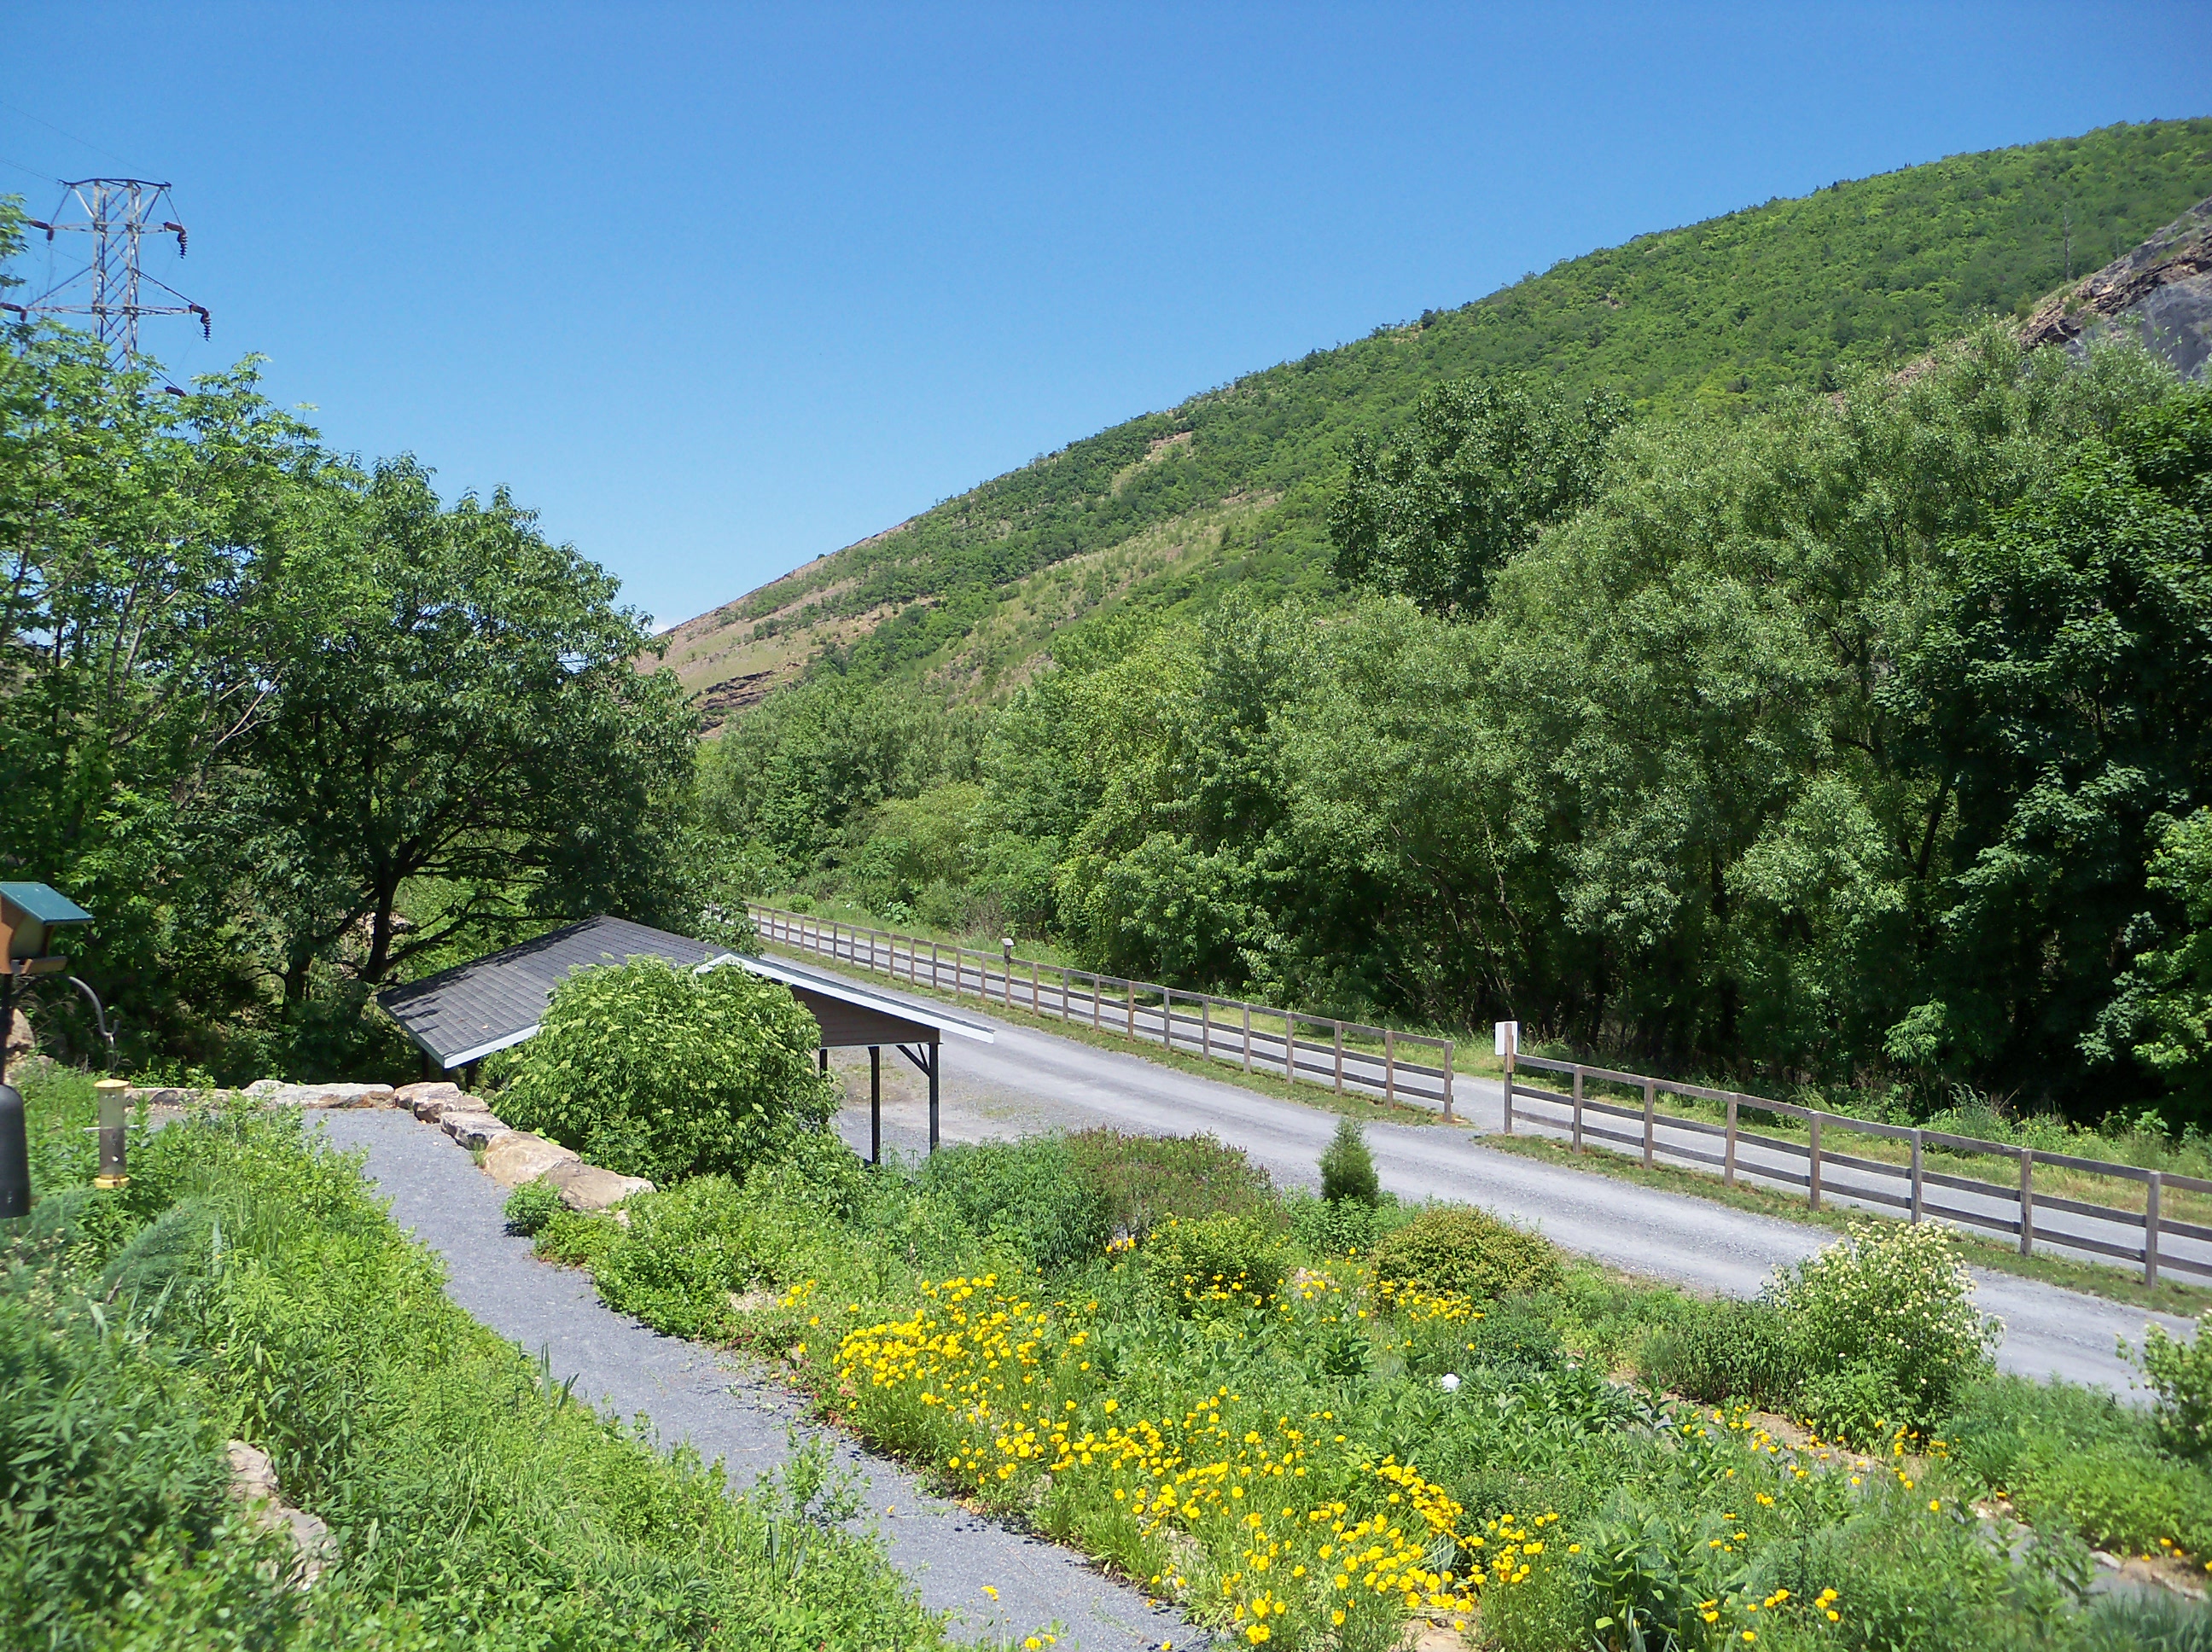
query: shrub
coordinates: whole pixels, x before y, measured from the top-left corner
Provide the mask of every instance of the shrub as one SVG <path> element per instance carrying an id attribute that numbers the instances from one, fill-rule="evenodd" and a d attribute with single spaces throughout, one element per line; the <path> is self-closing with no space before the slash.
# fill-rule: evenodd
<path id="1" fill-rule="evenodd" d="M 1285 1203 L 1293 1238 L 1307 1256 L 1316 1260 L 1341 1258 L 1366 1251 L 1373 1245 L 1396 1204 L 1387 1193 L 1382 1203 L 1372 1205 L 1358 1200 L 1326 1201 L 1302 1190 L 1292 1194 Z"/>
<path id="2" fill-rule="evenodd" d="M 1741 1399 L 1768 1410 L 1782 1410 L 1795 1402 L 1802 1379 L 1801 1357 L 1779 1315 L 1767 1303 L 1723 1300 L 1686 1304 L 1681 1315 L 1649 1336 L 1638 1360 L 1644 1376 L 1659 1388 L 1711 1404 Z"/>
<path id="3" fill-rule="evenodd" d="M 511 1231 L 535 1237 L 562 1207 L 558 1190 L 541 1178 L 517 1187 L 503 1206 L 503 1213 Z"/>
<path id="4" fill-rule="evenodd" d="M 2194 1554 L 2212 1553 L 2212 1483 L 2200 1468 L 2108 1442 L 2077 1450 L 2034 1452 L 2021 1459 L 2008 1488 L 2015 1511 L 2038 1529 L 2072 1530 L 2099 1547 L 2126 1553 L 2155 1552 L 2162 1538 Z"/>
<path id="5" fill-rule="evenodd" d="M 2008 1491 L 2020 1476 L 2024 1461 L 2040 1455 L 2075 1451 L 2111 1443 L 2148 1455 L 2155 1450 L 2153 1419 L 2132 1406 L 2123 1406 L 2111 1393 L 2063 1382 L 2038 1383 L 2016 1376 L 1999 1375 L 1975 1382 L 1964 1390 L 1937 1429 L 1953 1463 L 1991 1491 Z"/>
<path id="6" fill-rule="evenodd" d="M 1887 1371 L 1870 1365 L 1856 1364 L 1814 1371 L 1802 1384 L 1799 1405 L 1821 1436 L 1861 1451 L 1875 1451 L 1889 1446 L 1911 1419 L 1911 1408 Z"/>
<path id="7" fill-rule="evenodd" d="M 1457 1291 L 1481 1300 L 1544 1290 L 1558 1284 L 1561 1276 L 1558 1254 L 1547 1242 L 1473 1207 L 1444 1206 L 1427 1209 L 1382 1239 L 1373 1249 L 1372 1260 L 1376 1278 L 1419 1285 L 1429 1290 Z"/>
<path id="8" fill-rule="evenodd" d="M 728 1293 L 744 1285 L 755 1270 L 744 1240 L 744 1206 L 738 1186 L 725 1177 L 707 1175 L 629 1202 L 630 1226 L 598 1260 L 592 1272 L 599 1291 L 611 1305 L 672 1335 L 692 1337 L 722 1335 L 732 1324 Z"/>
<path id="9" fill-rule="evenodd" d="M 944 1148 L 926 1160 L 916 1179 L 921 1190 L 944 1200 L 971 1230 L 1011 1247 L 1034 1266 L 1049 1271 L 1095 1258 L 1103 1253 L 1113 1236 L 1107 1200 L 1093 1183 L 1078 1172 L 1075 1157 L 1064 1137 L 1047 1136 L 1014 1143 L 995 1142 Z"/>
<path id="10" fill-rule="evenodd" d="M 1946 1234 L 1936 1228 L 1861 1218 L 1851 1223 L 1846 1239 L 1820 1252 L 1770 1285 L 1766 1298 L 1780 1311 L 1802 1354 L 1808 1379 L 1860 1366 L 1886 1377 L 1905 1411 L 1904 1420 L 1920 1426 L 1934 1420 L 1966 1384 L 1989 1371 L 2000 1326 L 1973 1309 L 1972 1281 Z"/>
<path id="11" fill-rule="evenodd" d="M 1210 1134 L 1167 1138 L 1131 1135 L 1106 1127 L 1074 1133 L 1066 1139 L 1079 1171 L 1104 1200 L 1109 1228 L 1141 1243 L 1155 1225 L 1170 1218 L 1188 1221 L 1216 1214 L 1259 1215 L 1273 1209 L 1271 1180 L 1265 1168 L 1253 1164 L 1241 1149 L 1228 1146 Z"/>
<path id="12" fill-rule="evenodd" d="M 740 1178 L 781 1137 L 823 1126 L 835 1106 L 835 1091 L 814 1067 L 819 1033 L 812 1018 L 784 987 L 732 966 L 694 975 L 656 958 L 635 958 L 623 966 L 579 971 L 556 987 L 538 1035 L 517 1052 L 498 1108 L 505 1121 L 568 1145 L 601 1166 L 668 1184 L 690 1175 L 719 1173 Z"/>
<path id="13" fill-rule="evenodd" d="M 1358 1121 L 1341 1117 L 1333 1140 L 1320 1159 L 1322 1196 L 1327 1202 L 1356 1201 L 1372 1206 L 1382 1195 L 1379 1178 Z"/>
<path id="14" fill-rule="evenodd" d="M 2212 1455 L 2212 1310 L 2198 1319 L 2196 1339 L 2186 1343 L 2170 1337 L 2162 1326 L 2149 1324 L 2138 1361 L 2157 1396 L 2155 1412 L 2161 1437 L 2169 1449 L 2186 1457 L 2201 1460 Z"/>
<path id="15" fill-rule="evenodd" d="M 1154 1230 L 1143 1251 L 1146 1288 L 1152 1301 L 1172 1312 L 1187 1315 L 1213 1302 L 1271 1302 L 1281 1289 L 1287 1266 L 1282 1235 L 1274 1226 L 1248 1217 L 1218 1215 L 1190 1222 L 1173 1221 Z"/>

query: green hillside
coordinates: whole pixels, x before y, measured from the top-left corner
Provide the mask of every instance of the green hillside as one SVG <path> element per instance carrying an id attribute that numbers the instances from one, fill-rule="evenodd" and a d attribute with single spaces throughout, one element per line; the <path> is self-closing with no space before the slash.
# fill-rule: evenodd
<path id="1" fill-rule="evenodd" d="M 1571 389 L 1613 386 L 1647 410 L 1702 403 L 1751 407 L 1783 386 L 1816 384 L 1840 366 L 1910 356 L 1979 313 L 2026 313 L 2038 296 L 2120 254 L 2212 191 L 2212 118 L 2110 127 L 2085 136 L 1950 159 L 1778 201 L 1564 262 L 1486 298 L 1270 368 L 1083 440 L 677 629 L 668 658 L 687 685 L 719 710 L 741 709 L 827 647 L 867 673 L 927 674 L 957 695 L 986 696 L 1025 677 L 1057 628 L 1115 603 L 1179 604 L 1231 579 L 1316 586 L 1327 580 L 1322 502 L 1354 432 L 1389 433 L 1431 384 L 1485 369 L 1537 369 Z"/>

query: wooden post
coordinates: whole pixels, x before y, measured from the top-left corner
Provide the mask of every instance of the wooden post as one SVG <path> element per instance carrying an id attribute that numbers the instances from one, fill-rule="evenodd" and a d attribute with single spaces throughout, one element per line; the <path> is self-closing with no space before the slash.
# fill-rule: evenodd
<path id="1" fill-rule="evenodd" d="M 1922 1129 L 1916 1127 L 1911 1132 L 1911 1159 L 1910 1222 L 1917 1225 L 1923 1220 L 1924 1212 L 1923 1145 Z"/>
<path id="2" fill-rule="evenodd" d="M 1066 966 L 1061 966 L 1060 970 L 1060 1015 L 1064 1023 L 1072 1018 L 1071 1002 L 1072 973 Z"/>
<path id="3" fill-rule="evenodd" d="M 1443 1117 L 1446 1122 L 1454 1122 L 1453 1099 L 1454 1064 L 1455 1049 L 1452 1041 L 1447 1040 L 1444 1046 L 1443 1082 Z"/>
<path id="4" fill-rule="evenodd" d="M 1032 1012 L 1041 1017 L 1041 964 L 1034 958 L 1031 963 Z"/>
<path id="5" fill-rule="evenodd" d="M 1344 1088 L 1344 1041 L 1345 1023 L 1339 1020 L 1334 1022 L 1334 1092 L 1341 1096 Z"/>
<path id="6" fill-rule="evenodd" d="M 2154 1286 L 2158 1282 L 2159 1263 L 2159 1248 L 2162 1171 L 2152 1170 L 2148 1174 L 2144 1256 L 2144 1280 L 2146 1285 Z"/>
<path id="7" fill-rule="evenodd" d="M 1574 1152 L 1579 1154 L 1583 1151 L 1583 1111 L 1585 1078 L 1584 1070 L 1578 1065 L 1573 1069 L 1571 1091 L 1571 1148 Z"/>
<path id="8" fill-rule="evenodd" d="M 1133 1041 L 1136 1035 L 1134 1005 L 1134 981 L 1126 981 L 1127 1011 L 1127 1036 Z"/>
<path id="9" fill-rule="evenodd" d="M 1285 1011 L 1285 1076 L 1286 1086 L 1295 1084 L 1295 1029 L 1292 1012 Z"/>
<path id="10" fill-rule="evenodd" d="M 1727 1103 L 1724 1157 L 1724 1186 L 1735 1186 L 1739 1097 L 1731 1094 Z"/>
<path id="11" fill-rule="evenodd" d="M 939 943 L 933 938 L 931 944 L 932 976 L 930 984 L 933 989 L 940 988 L 941 985 L 939 951 Z"/>
<path id="12" fill-rule="evenodd" d="M 1174 1047 L 1173 1017 L 1172 1008 L 1173 995 L 1171 987 L 1163 985 L 1163 1048 L 1171 1053 Z"/>
<path id="13" fill-rule="evenodd" d="M 1211 1038 L 1210 996 L 1200 996 L 1201 1022 L 1201 1056 L 1210 1059 L 1211 1051 L 1210 1042 Z"/>
<path id="14" fill-rule="evenodd" d="M 1243 1069 L 1247 1074 L 1251 1071 L 1252 1057 L 1251 1007 L 1249 1002 L 1244 1002 L 1242 1005 Z"/>
<path id="15" fill-rule="evenodd" d="M 1654 1166 L 1655 1139 L 1656 1081 L 1646 1079 L 1644 1089 L 1643 1165 L 1649 1169 Z"/>
<path id="16" fill-rule="evenodd" d="M 1091 976 L 1093 1013 L 1092 1021 L 1094 1030 L 1100 1029 L 1103 1008 L 1103 981 L 1093 973 Z"/>
<path id="17" fill-rule="evenodd" d="M 1820 1160 L 1820 1115 L 1816 1112 L 1809 1114 L 1808 1191 L 1809 1208 L 1817 1212 L 1820 1207 L 1821 1190 Z"/>
<path id="18" fill-rule="evenodd" d="M 1513 1128 L 1513 1099 L 1517 1049 L 1517 1025 L 1506 1035 L 1504 1060 L 1503 1105 L 1503 1133 L 1511 1135 Z"/>
<path id="19" fill-rule="evenodd" d="M 1395 1103 L 1395 1029 L 1385 1028 L 1385 1084 L 1386 1101 Z"/>
<path id="20" fill-rule="evenodd" d="M 2033 1160 L 2033 1149 L 2023 1146 L 2020 1151 L 2019 1169 L 2021 1215 L 2020 1254 L 2026 1257 L 2033 1254 L 2034 1234 L 2034 1210 L 2032 1174 Z"/>

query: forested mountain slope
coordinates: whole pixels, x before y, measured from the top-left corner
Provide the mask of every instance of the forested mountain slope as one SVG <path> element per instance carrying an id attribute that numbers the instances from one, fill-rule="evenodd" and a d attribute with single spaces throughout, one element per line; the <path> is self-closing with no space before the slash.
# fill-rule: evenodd
<path id="1" fill-rule="evenodd" d="M 1324 502 L 1350 436 L 1395 431 L 1431 385 L 1486 368 L 1535 370 L 1575 391 L 1609 386 L 1649 411 L 1700 405 L 1752 408 L 1784 386 L 1819 383 L 1845 365 L 1911 355 L 1979 313 L 2029 313 L 2043 294 L 2118 257 L 2212 192 L 2212 118 L 2108 127 L 2086 136 L 1948 159 L 1739 211 L 1570 260 L 1479 301 L 1267 369 L 1077 442 L 675 629 L 667 660 L 716 717 L 753 702 L 826 647 L 865 674 L 926 675 L 954 695 L 985 698 L 1028 677 L 1060 625 L 1120 602 L 1170 607 L 1232 579 L 1315 587 L 1327 582 Z"/>

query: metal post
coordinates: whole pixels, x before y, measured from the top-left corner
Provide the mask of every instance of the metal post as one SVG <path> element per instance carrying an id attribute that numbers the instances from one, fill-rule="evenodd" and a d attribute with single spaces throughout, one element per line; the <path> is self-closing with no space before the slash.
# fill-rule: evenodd
<path id="1" fill-rule="evenodd" d="M 1647 1169 L 1654 1166 L 1655 1134 L 1656 1081 L 1646 1079 L 1644 1085 L 1643 1163 Z"/>
<path id="2" fill-rule="evenodd" d="M 929 1054 L 929 1065 L 927 1069 L 929 1118 L 929 1151 L 933 1154 L 938 1148 L 939 1135 L 939 1073 L 941 1064 L 941 1044 L 932 1043 L 925 1047 Z"/>
<path id="3" fill-rule="evenodd" d="M 32 1202 L 24 1102 L 21 1093 L 13 1086 L 0 1081 L 0 1221 L 27 1216 Z M 0 1028 L 12 1026 L 11 1016 L 0 1017 Z"/>
<path id="4" fill-rule="evenodd" d="M 1395 1104 L 1395 1029 L 1385 1027 L 1385 1100 Z"/>
<path id="5" fill-rule="evenodd" d="M 2148 1174 L 2144 1258 L 2144 1280 L 2147 1286 L 2158 1284 L 2159 1262 L 2159 1248 L 2162 1171 L 2152 1170 Z"/>
<path id="6" fill-rule="evenodd" d="M 872 1164 L 880 1164 L 881 1085 L 882 1072 L 880 1046 L 871 1046 L 869 1050 L 871 1077 L 871 1148 L 869 1161 Z"/>
<path id="7" fill-rule="evenodd" d="M 1808 1189 L 1808 1208 L 1817 1212 L 1820 1207 L 1821 1191 L 1820 1127 L 1820 1115 L 1816 1112 L 1809 1114 Z"/>
<path id="8" fill-rule="evenodd" d="M 1572 1092 L 1571 1148 L 1577 1155 L 1583 1151 L 1583 1108 L 1585 1078 L 1584 1070 L 1577 1065 L 1574 1067 L 1572 1074 Z"/>
<path id="9" fill-rule="evenodd" d="M 2033 1149 L 2024 1147 L 2020 1150 L 2020 1200 L 2021 1208 L 2020 1254 L 2026 1257 L 2033 1254 L 2034 1234 L 2034 1208 L 2032 1175 L 2033 1159 Z"/>
<path id="10" fill-rule="evenodd" d="M 821 1074 L 827 1075 L 829 1069 L 829 1051 L 825 1045 L 817 1050 L 818 1062 L 818 1070 Z"/>
<path id="11" fill-rule="evenodd" d="M 1923 1131 L 1916 1127 L 1911 1133 L 1911 1159 L 1910 1222 L 1917 1225 L 1923 1220 L 1924 1212 L 1923 1153 Z"/>

